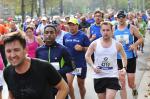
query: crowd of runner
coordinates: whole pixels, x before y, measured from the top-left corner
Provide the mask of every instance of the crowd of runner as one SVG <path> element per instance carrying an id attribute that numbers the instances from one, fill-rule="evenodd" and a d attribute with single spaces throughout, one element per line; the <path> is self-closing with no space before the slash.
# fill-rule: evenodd
<path id="1" fill-rule="evenodd" d="M 86 90 L 85 83 L 86 76 L 87 72 L 88 65 L 93 71 L 91 74 L 94 80 L 94 85 L 93 85 L 99 99 L 115 99 L 116 94 L 119 89 L 121 98 L 122 99 L 127 99 L 126 85 L 127 85 L 131 88 L 133 97 L 135 99 L 138 97 L 138 92 L 135 79 L 136 67 L 136 61 L 138 57 L 137 51 L 144 53 L 144 42 L 145 34 L 150 32 L 150 17 L 143 12 L 130 12 L 126 13 L 125 11 L 111 12 L 107 12 L 96 10 L 95 12 L 86 14 L 78 13 L 73 16 L 56 16 L 50 17 L 44 16 L 37 18 L 33 18 L 29 16 L 26 17 L 25 22 L 20 25 L 12 19 L 6 22 L 2 19 L 0 19 L 0 87 L 0 99 L 2 99 L 2 90 L 3 88 L 2 77 L 4 73 L 4 79 L 8 85 L 9 95 L 10 99 L 48 99 L 45 97 L 48 97 L 47 93 L 51 94 L 51 99 L 57 98 L 58 99 L 75 99 L 75 95 L 73 82 L 76 75 L 81 99 L 85 99 Z M 45 80 L 48 79 L 48 83 L 52 85 L 48 86 L 49 85 L 44 86 L 43 84 L 47 81 L 43 81 L 40 86 L 39 82 L 36 85 L 36 81 Z M 30 65 L 32 66 L 31 75 L 28 71 L 29 68 L 25 68 L 25 65 Z M 27 86 L 33 90 L 28 90 L 29 92 L 21 93 L 21 90 L 27 90 Z M 22 51 L 26 51 L 21 53 L 21 48 L 14 47 L 19 43 L 22 47 Z M 37 66 L 37 70 L 35 65 L 40 65 L 45 66 L 44 68 Z M 40 75 L 39 80 L 36 78 L 35 74 Z M 45 96 L 41 93 L 40 89 L 46 93 Z M 22 72 L 20 66 L 27 70 Z M 32 76 L 35 77 L 34 81 L 31 80 Z M 49 92 L 47 92 L 48 89 L 43 87 L 49 87 Z M 53 77 L 48 77 L 52 73 Z M 53 67 L 48 70 L 49 69 L 47 66 Z M 15 79 L 19 82 L 13 81 L 11 81 Z M 42 62 L 41 63 L 41 59 L 46 61 Z M 66 93 L 61 90 L 63 88 Z M 41 78 L 42 76 L 47 76 L 43 78 Z M 8 45 L 12 46 L 11 49 Z M 45 74 L 39 74 L 46 72 Z M 66 86 L 64 89 L 62 86 Z M 22 42 L 25 40 L 24 44 Z M 38 71 L 42 71 L 38 73 Z M 128 84 L 126 84 L 127 80 Z"/>

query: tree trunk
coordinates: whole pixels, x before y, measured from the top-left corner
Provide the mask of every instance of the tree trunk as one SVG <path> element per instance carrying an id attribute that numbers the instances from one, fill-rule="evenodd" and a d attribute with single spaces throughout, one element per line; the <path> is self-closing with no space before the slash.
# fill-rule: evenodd
<path id="1" fill-rule="evenodd" d="M 24 0 L 22 0 L 21 5 L 22 17 L 22 24 L 24 22 L 25 18 L 25 7 Z"/>
<path id="2" fill-rule="evenodd" d="M 33 17 L 34 9 L 34 4 L 35 0 L 32 0 L 31 3 L 31 17 Z"/>

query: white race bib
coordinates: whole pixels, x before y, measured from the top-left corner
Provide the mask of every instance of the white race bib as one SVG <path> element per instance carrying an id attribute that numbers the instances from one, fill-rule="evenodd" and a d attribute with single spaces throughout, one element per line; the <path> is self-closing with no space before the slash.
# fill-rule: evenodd
<path id="1" fill-rule="evenodd" d="M 72 74 L 77 75 L 81 75 L 82 68 L 76 68 L 72 73 Z"/>
<path id="2" fill-rule="evenodd" d="M 52 66 L 57 70 L 60 70 L 59 62 L 51 62 Z"/>

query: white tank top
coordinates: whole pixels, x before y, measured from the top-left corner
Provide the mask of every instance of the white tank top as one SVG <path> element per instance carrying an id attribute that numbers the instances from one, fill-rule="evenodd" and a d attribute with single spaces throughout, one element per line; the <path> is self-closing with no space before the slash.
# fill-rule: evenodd
<path id="1" fill-rule="evenodd" d="M 96 44 L 96 48 L 94 54 L 94 58 L 95 60 L 94 65 L 100 69 L 101 69 L 101 73 L 95 73 L 94 71 L 93 76 L 93 78 L 108 78 L 117 77 L 118 79 L 118 72 L 117 57 L 117 53 L 116 44 L 117 40 L 116 42 L 113 38 L 112 41 L 112 43 L 110 47 L 106 48 L 104 48 L 101 44 L 101 42 L 102 38 L 100 38 L 94 41 L 95 43 L 96 41 L 97 46 Z"/>

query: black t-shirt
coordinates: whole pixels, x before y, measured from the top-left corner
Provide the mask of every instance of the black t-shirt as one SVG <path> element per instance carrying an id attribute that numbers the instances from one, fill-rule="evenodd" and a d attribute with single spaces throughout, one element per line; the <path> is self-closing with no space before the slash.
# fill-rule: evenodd
<path id="1" fill-rule="evenodd" d="M 17 74 L 14 68 L 15 67 L 10 66 L 6 68 L 5 67 L 4 74 L 4 78 L 8 86 L 8 90 L 12 92 L 12 93 L 15 98 L 16 99 L 53 99 L 51 95 L 52 95 L 50 91 L 50 87 L 53 86 L 57 85 L 61 80 L 61 76 L 58 73 L 48 62 L 41 60 L 35 59 L 31 59 L 31 64 L 30 68 L 26 73 L 22 74 Z"/>

